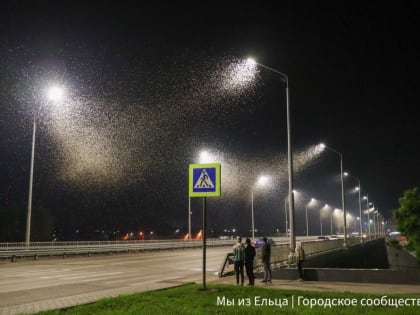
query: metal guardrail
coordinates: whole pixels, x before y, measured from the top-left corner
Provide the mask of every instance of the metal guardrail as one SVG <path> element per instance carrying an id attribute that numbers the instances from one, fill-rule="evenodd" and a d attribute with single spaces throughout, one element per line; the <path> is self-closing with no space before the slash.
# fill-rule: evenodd
<path id="1" fill-rule="evenodd" d="M 31 242 L 28 247 L 24 242 L 6 243 L 0 243 L 0 259 L 11 259 L 13 262 L 19 258 L 25 258 L 29 257 L 35 259 L 44 256 L 61 256 L 65 257 L 68 255 L 88 255 L 104 253 L 111 253 L 128 252 L 178 249 L 197 248 L 202 248 L 202 240 L 132 240 L 130 241 L 86 241 L 64 242 Z M 341 248 L 343 240 L 318 241 L 309 241 L 303 242 L 306 256 L 314 255 L 318 253 Z M 272 247 L 272 263 L 276 265 L 287 264 L 287 260 L 289 248 L 289 244 L 283 243 Z M 206 245 L 210 247 L 217 246 L 234 246 L 235 240 L 207 239 Z M 257 253 L 255 267 L 260 268 L 259 259 L 261 253 L 261 249 L 257 248 Z M 360 242 L 359 238 L 348 239 L 349 247 Z"/>
<path id="2" fill-rule="evenodd" d="M 65 257 L 68 255 L 87 255 L 103 253 L 110 253 L 142 251 L 163 250 L 177 249 L 198 248 L 202 247 L 202 240 L 136 240 L 134 241 L 100 241 L 78 242 L 36 242 L 32 243 L 28 246 L 24 243 L 0 243 L 0 259 L 10 259 L 14 261 L 19 258 L 31 257 L 35 259 L 42 256 L 61 256 Z M 233 246 L 234 240 L 208 239 L 206 243 L 208 247 L 217 246 Z"/>

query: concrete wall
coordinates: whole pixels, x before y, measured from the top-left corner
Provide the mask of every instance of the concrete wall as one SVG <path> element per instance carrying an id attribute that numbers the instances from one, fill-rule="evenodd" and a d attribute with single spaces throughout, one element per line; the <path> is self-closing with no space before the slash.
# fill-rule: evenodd
<path id="1" fill-rule="evenodd" d="M 303 263 L 304 273 L 304 280 L 309 281 L 345 282 L 368 283 L 410 284 L 420 284 L 420 268 L 417 267 L 417 260 L 405 251 L 393 248 L 387 248 L 384 238 L 351 247 L 347 250 L 339 250 L 310 257 Z M 281 269 L 273 270 L 272 275 L 273 279 L 277 279 L 294 280 L 298 278 L 298 271 L 294 268 Z M 398 265 L 399 269 L 389 269 Z M 390 257 L 391 264 L 387 261 Z"/>
<path id="2" fill-rule="evenodd" d="M 362 244 L 353 246 L 346 250 L 343 249 L 311 257 L 303 263 L 304 268 L 334 268 L 373 269 L 371 268 L 386 269 L 389 267 L 384 239 L 377 240 L 366 242 Z"/>
<path id="3" fill-rule="evenodd" d="M 404 284 L 420 284 L 420 269 L 395 270 L 389 269 L 348 269 L 326 268 L 304 268 L 304 280 L 307 281 L 343 282 L 368 283 Z M 284 269 L 272 270 L 272 278 L 275 279 L 294 280 L 298 279 L 298 273 L 296 269 L 288 268 Z"/>
<path id="4" fill-rule="evenodd" d="M 401 248 L 397 248 L 389 246 L 386 246 L 387 256 L 388 261 L 389 265 L 389 268 L 394 269 L 416 269 L 420 267 L 419 262 L 416 257 L 405 250 L 405 249 Z"/>

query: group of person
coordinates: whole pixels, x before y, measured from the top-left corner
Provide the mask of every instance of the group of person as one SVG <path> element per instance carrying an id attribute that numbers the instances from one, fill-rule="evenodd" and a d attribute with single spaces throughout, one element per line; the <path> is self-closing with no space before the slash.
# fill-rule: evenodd
<path id="1" fill-rule="evenodd" d="M 236 276 L 236 281 L 237 285 L 244 285 L 244 265 L 245 267 L 247 276 L 249 281 L 248 285 L 252 287 L 255 283 L 254 266 L 254 260 L 256 255 L 256 251 L 249 238 L 246 239 L 246 246 L 242 245 L 242 237 L 237 237 L 237 242 L 233 247 L 233 254 L 234 268 Z M 270 265 L 271 251 L 271 246 L 266 237 L 262 237 L 262 241 L 263 245 L 261 249 L 261 258 L 264 269 L 264 279 L 260 282 L 264 283 L 271 282 L 271 269 Z M 303 273 L 302 264 L 305 259 L 305 254 L 301 242 L 297 242 L 295 251 L 297 267 L 299 275 L 298 281 L 303 281 Z"/>

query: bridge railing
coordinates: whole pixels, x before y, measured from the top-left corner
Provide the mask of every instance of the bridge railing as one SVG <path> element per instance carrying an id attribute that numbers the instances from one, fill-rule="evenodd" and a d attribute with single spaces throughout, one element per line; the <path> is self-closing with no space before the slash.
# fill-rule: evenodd
<path id="1" fill-rule="evenodd" d="M 306 258 L 330 251 L 338 250 L 343 248 L 344 239 L 338 239 L 334 240 L 322 240 L 303 241 L 301 242 L 304 249 Z M 289 243 L 282 243 L 271 246 L 271 253 L 270 262 L 273 267 L 283 267 L 289 265 L 288 258 L 290 250 L 289 247 Z M 233 255 L 230 253 L 228 253 L 221 267 L 219 273 L 219 277 L 224 275 L 230 271 L 226 271 L 233 262 Z M 256 249 L 256 256 L 254 262 L 254 266 L 257 271 L 261 271 L 263 266 L 261 259 L 261 247 Z M 352 246 L 360 244 L 360 238 L 348 238 L 347 241 L 348 246 Z"/>
<path id="2" fill-rule="evenodd" d="M 136 251 L 166 250 L 177 249 L 198 248 L 202 247 L 202 240 L 131 240 L 129 241 L 108 241 L 64 242 L 33 242 L 28 245 L 22 242 L 14 243 L 0 243 L 0 259 L 12 259 L 14 262 L 17 258 L 32 257 L 35 259 L 42 256 L 59 256 L 76 255 L 100 253 L 112 253 Z M 209 247 L 216 246 L 232 246 L 235 242 L 231 240 L 207 239 L 205 244 Z"/>

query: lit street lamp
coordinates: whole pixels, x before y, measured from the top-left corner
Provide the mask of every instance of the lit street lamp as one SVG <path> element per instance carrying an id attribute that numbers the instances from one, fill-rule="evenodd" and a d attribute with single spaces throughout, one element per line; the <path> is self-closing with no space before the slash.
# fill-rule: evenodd
<path id="1" fill-rule="evenodd" d="M 311 199 L 305 206 L 306 223 L 306 231 L 307 236 L 309 236 L 308 219 L 308 207 L 312 206 L 315 202 L 316 204 L 316 200 L 315 198 L 311 198 Z"/>
<path id="2" fill-rule="evenodd" d="M 377 238 L 378 238 L 379 234 L 378 236 L 378 231 L 379 223 L 378 225 L 379 216 L 379 212 L 380 211 L 376 210 L 374 212 L 374 237 Z"/>
<path id="3" fill-rule="evenodd" d="M 324 207 L 323 206 L 320 210 L 320 235 L 323 236 L 323 231 L 322 218 L 322 214 L 323 210 L 326 210 L 330 208 L 331 207 L 327 204 L 325 204 Z M 332 226 L 332 220 L 331 222 L 331 228 Z"/>
<path id="4" fill-rule="evenodd" d="M 368 238 L 370 238 L 371 231 L 370 224 L 371 223 L 370 216 L 370 210 L 369 206 L 372 204 L 370 202 L 369 204 L 368 195 L 367 195 L 363 197 L 363 200 L 366 200 L 367 214 L 368 230 Z"/>
<path id="5" fill-rule="evenodd" d="M 30 245 L 31 220 L 32 207 L 33 185 L 34 163 L 35 148 L 36 130 L 36 117 L 39 111 L 36 111 L 33 116 L 33 125 L 32 140 L 31 153 L 30 172 L 29 185 L 28 204 L 27 211 L 26 230 L 25 241 L 26 247 Z M 47 92 L 47 97 L 49 101 L 57 103 L 64 98 L 64 89 L 58 86 L 52 86 Z"/>
<path id="6" fill-rule="evenodd" d="M 359 227 L 360 229 L 360 242 L 363 243 L 363 233 L 362 222 L 362 218 L 361 199 L 361 186 L 360 179 L 357 177 L 346 172 L 343 173 L 345 174 L 343 175 L 352 177 L 356 179 L 358 183 L 358 185 L 356 188 L 356 189 L 358 192 L 359 211 L 360 220 L 359 224 L 360 223 Z"/>
<path id="7" fill-rule="evenodd" d="M 261 66 L 261 67 L 280 75 L 283 81 L 286 85 L 286 98 L 287 120 L 287 131 L 288 153 L 288 171 L 289 193 L 288 191 L 289 199 L 289 209 L 290 231 L 290 243 L 288 259 L 289 259 L 289 263 L 293 263 L 295 259 L 295 249 L 296 245 L 295 228 L 295 214 L 293 194 L 293 166 L 291 144 L 290 112 L 289 87 L 289 83 L 288 76 L 284 73 L 262 64 L 257 62 L 253 58 L 248 58 L 247 61 L 250 64 L 255 64 Z"/>
<path id="8" fill-rule="evenodd" d="M 340 209 L 336 208 L 332 211 L 333 215 L 334 216 L 341 216 L 343 211 Z M 331 230 L 333 230 L 333 223 L 331 218 Z M 335 217 L 334 220 L 335 221 L 336 221 Z M 337 229 L 338 231 L 338 228 Z"/>
<path id="9" fill-rule="evenodd" d="M 330 235 L 334 234 L 333 233 L 333 215 L 334 209 L 331 208 L 330 217 Z"/>
<path id="10" fill-rule="evenodd" d="M 261 187 L 267 184 L 269 179 L 267 176 L 260 176 L 255 185 L 256 186 L 251 189 L 251 206 L 252 224 L 252 239 L 255 240 L 255 235 L 254 216 L 254 188 Z"/>
<path id="11" fill-rule="evenodd" d="M 343 168 L 343 160 L 342 153 L 339 152 L 329 147 L 322 143 L 321 144 L 321 148 L 323 149 L 325 148 L 339 155 L 340 161 L 340 167 L 341 187 L 341 191 L 342 207 L 343 211 L 344 227 L 344 239 L 343 246 L 344 248 L 348 248 L 347 239 L 347 233 L 346 214 L 345 202 L 344 189 Z"/>

